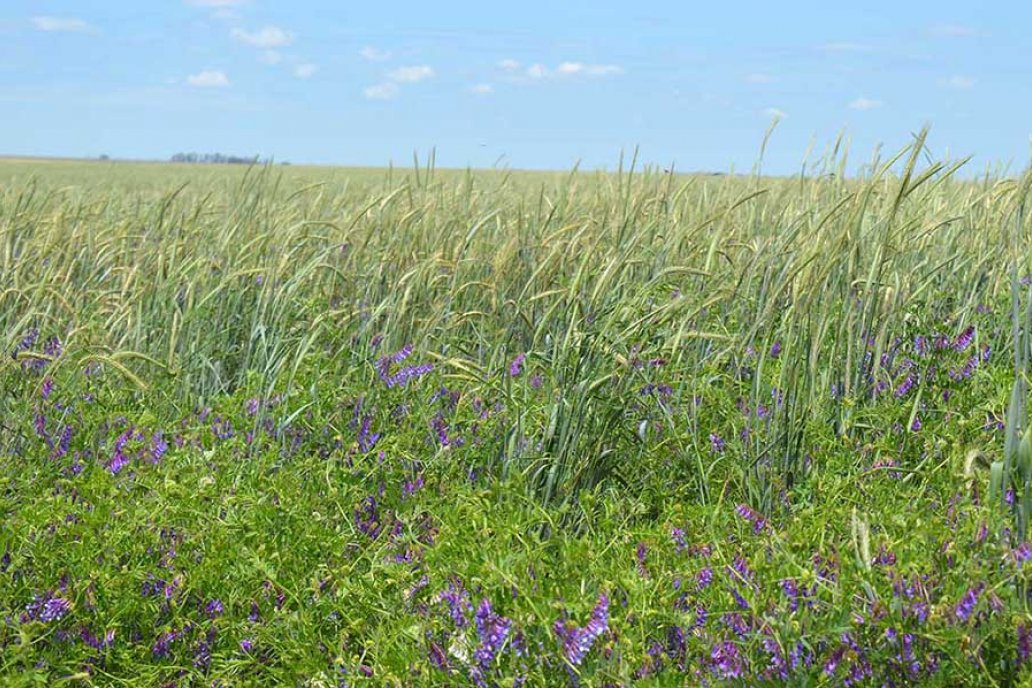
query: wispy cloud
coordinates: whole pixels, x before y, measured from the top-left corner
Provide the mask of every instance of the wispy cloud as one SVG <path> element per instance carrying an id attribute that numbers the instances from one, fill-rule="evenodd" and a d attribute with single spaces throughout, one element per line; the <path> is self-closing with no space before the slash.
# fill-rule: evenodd
<path id="1" fill-rule="evenodd" d="M 372 100 L 389 100 L 395 98 L 399 94 L 400 90 L 397 84 L 392 82 L 385 82 L 364 88 L 363 93 L 366 98 Z"/>
<path id="2" fill-rule="evenodd" d="M 370 46 L 366 46 L 359 51 L 359 55 L 365 60 L 373 62 L 382 62 L 390 59 L 392 55 L 390 51 L 378 49 Z"/>
<path id="3" fill-rule="evenodd" d="M 784 119 L 788 117 L 786 112 L 778 108 L 774 107 L 768 107 L 763 110 L 762 114 L 769 118 Z"/>
<path id="4" fill-rule="evenodd" d="M 941 80 L 940 84 L 945 87 L 962 90 L 972 88 L 977 84 L 976 79 L 970 76 L 962 75 L 954 75 L 946 79 Z"/>
<path id="5" fill-rule="evenodd" d="M 432 67 L 425 65 L 419 65 L 415 66 L 406 66 L 400 67 L 388 73 L 388 78 L 392 81 L 400 83 L 414 83 L 434 76 L 435 72 Z"/>
<path id="6" fill-rule="evenodd" d="M 564 76 L 573 76 L 577 75 L 592 76 L 605 76 L 622 74 L 624 70 L 620 66 L 609 64 L 587 64 L 580 62 L 571 62 L 567 61 L 560 64 L 556 70 L 557 74 Z"/>
<path id="7" fill-rule="evenodd" d="M 624 73 L 624 69 L 618 65 L 608 64 L 591 64 L 575 61 L 564 61 L 553 69 L 541 63 L 532 64 L 524 72 L 526 77 L 533 80 L 564 77 L 600 77 L 616 75 Z"/>
<path id="8" fill-rule="evenodd" d="M 199 87 L 226 87 L 230 85 L 229 79 L 223 71 L 217 70 L 204 70 L 196 74 L 187 76 L 187 83 L 192 86 Z"/>
<path id="9" fill-rule="evenodd" d="M 848 104 L 848 109 L 863 111 L 876 109 L 882 107 L 883 103 L 881 100 L 864 97 L 860 97 L 855 99 Z"/>
<path id="10" fill-rule="evenodd" d="M 276 65 L 282 62 L 284 56 L 280 52 L 273 50 L 267 50 L 261 53 L 259 58 L 261 62 L 271 65 Z"/>
<path id="11" fill-rule="evenodd" d="M 295 38 L 292 33 L 276 26 L 266 26 L 256 31 L 251 32 L 238 28 L 233 29 L 231 34 L 234 39 L 242 43 L 256 47 L 269 49 L 289 46 Z"/>
<path id="12" fill-rule="evenodd" d="M 500 61 L 497 66 L 501 69 L 505 71 L 512 72 L 518 71 L 521 67 L 521 63 L 514 59 L 508 58 Z"/>
<path id="13" fill-rule="evenodd" d="M 759 72 L 753 72 L 745 76 L 745 81 L 752 84 L 769 84 L 777 80 L 770 74 Z"/>
<path id="14" fill-rule="evenodd" d="M 936 24 L 928 28 L 928 33 L 933 36 L 943 38 L 958 38 L 973 37 L 982 35 L 981 31 L 974 27 L 966 25 L 954 24 Z"/>
<path id="15" fill-rule="evenodd" d="M 47 32 L 88 32 L 94 29 L 88 22 L 78 18 L 68 17 L 44 16 L 34 16 L 29 19 L 33 25 L 37 30 Z"/>
<path id="16" fill-rule="evenodd" d="M 293 71 L 294 76 L 300 79 L 307 79 L 316 74 L 319 68 L 317 65 L 310 63 L 303 63 L 296 66 Z"/>
<path id="17" fill-rule="evenodd" d="M 213 19 L 225 22 L 235 22 L 240 20 L 241 16 L 239 12 L 229 7 L 215 8 L 210 16 Z"/>
<path id="18" fill-rule="evenodd" d="M 549 75 L 549 69 L 542 64 L 536 63 L 527 68 L 526 75 L 532 79 L 541 79 Z"/>
<path id="19" fill-rule="evenodd" d="M 494 92 L 494 88 L 491 84 L 487 83 L 480 83 L 478 84 L 472 85 L 469 89 L 470 92 L 478 95 L 485 95 L 490 94 Z"/>

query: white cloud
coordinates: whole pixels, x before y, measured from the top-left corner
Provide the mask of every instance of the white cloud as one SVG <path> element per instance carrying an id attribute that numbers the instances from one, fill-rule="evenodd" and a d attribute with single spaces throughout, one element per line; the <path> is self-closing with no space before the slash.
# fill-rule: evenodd
<path id="1" fill-rule="evenodd" d="M 849 109 L 858 110 L 862 111 L 875 109 L 881 107 L 884 103 L 880 100 L 863 97 L 859 97 L 848 104 Z"/>
<path id="2" fill-rule="evenodd" d="M 954 75 L 949 78 L 941 81 L 941 85 L 951 88 L 958 89 L 969 89 L 975 86 L 976 82 L 976 79 L 972 77 L 964 75 Z"/>
<path id="3" fill-rule="evenodd" d="M 503 59 L 498 63 L 498 67 L 503 70 L 511 72 L 519 70 L 521 66 L 520 62 L 514 59 L 508 58 L 510 59 Z"/>
<path id="4" fill-rule="evenodd" d="M 215 70 L 205 70 L 187 77 L 187 83 L 192 86 L 199 87 L 224 87 L 229 86 L 230 82 L 227 76 L 223 71 Z"/>
<path id="5" fill-rule="evenodd" d="M 746 75 L 745 79 L 748 83 L 757 84 L 766 84 L 773 83 L 776 79 L 772 76 L 768 74 L 759 72 L 754 72 Z"/>
<path id="6" fill-rule="evenodd" d="M 300 79 L 306 79 L 311 77 L 317 72 L 319 68 L 317 65 L 310 63 L 303 63 L 296 66 L 293 71 L 295 76 Z"/>
<path id="7" fill-rule="evenodd" d="M 577 62 L 562 62 L 555 71 L 560 75 L 569 76 L 579 75 L 592 76 L 605 76 L 623 73 L 622 67 L 614 65 L 588 64 Z"/>
<path id="8" fill-rule="evenodd" d="M 219 8 L 237 7 L 245 4 L 246 0 L 187 0 L 187 4 L 200 7 Z"/>
<path id="9" fill-rule="evenodd" d="M 946 38 L 957 38 L 972 37 L 980 35 L 979 30 L 973 27 L 965 25 L 949 24 L 937 24 L 930 27 L 928 31 L 932 36 Z"/>
<path id="10" fill-rule="evenodd" d="M 30 20 L 34 27 L 39 31 L 52 32 L 86 32 L 91 31 L 93 27 L 82 19 L 67 17 L 43 16 L 33 16 Z"/>
<path id="11" fill-rule="evenodd" d="M 259 58 L 263 63 L 271 65 L 276 65 L 282 62 L 284 56 L 280 52 L 273 50 L 265 50 Z"/>
<path id="12" fill-rule="evenodd" d="M 385 82 L 365 88 L 363 92 L 366 98 L 372 100 L 389 100 L 395 98 L 398 94 L 400 90 L 396 83 L 389 82 Z"/>
<path id="13" fill-rule="evenodd" d="M 230 8 L 216 8 L 211 14 L 211 18 L 217 20 L 227 22 L 234 22 L 240 19 L 240 13 Z"/>
<path id="14" fill-rule="evenodd" d="M 390 51 L 382 50 L 369 46 L 365 46 L 359 51 L 359 55 L 364 59 L 368 61 L 379 62 L 388 60 L 392 55 Z"/>
<path id="15" fill-rule="evenodd" d="M 434 76 L 435 72 L 432 67 L 425 65 L 420 65 L 416 66 L 403 66 L 388 73 L 388 78 L 392 81 L 402 83 L 411 83 L 420 81 Z"/>
<path id="16" fill-rule="evenodd" d="M 231 34 L 234 39 L 242 43 L 261 48 L 275 48 L 288 46 L 293 42 L 294 38 L 293 34 L 277 26 L 266 26 L 255 32 L 250 32 L 237 28 L 232 30 Z"/>
<path id="17" fill-rule="evenodd" d="M 550 68 L 543 64 L 537 63 L 531 65 L 524 71 L 527 78 L 534 80 L 557 77 L 601 77 L 622 74 L 624 71 L 622 67 L 610 64 L 591 64 L 575 61 L 564 61 L 554 69 Z"/>
<path id="18" fill-rule="evenodd" d="M 771 118 L 784 119 L 788 117 L 787 113 L 779 108 L 773 107 L 769 107 L 763 110 L 764 115 Z"/>
<path id="19" fill-rule="evenodd" d="M 494 88 L 491 84 L 485 83 L 480 83 L 474 85 L 469 88 L 470 92 L 480 95 L 486 95 L 494 92 Z"/>
<path id="20" fill-rule="evenodd" d="M 535 79 L 540 79 L 546 77 L 549 73 L 547 68 L 541 64 L 537 63 L 529 66 L 526 73 L 528 77 Z"/>

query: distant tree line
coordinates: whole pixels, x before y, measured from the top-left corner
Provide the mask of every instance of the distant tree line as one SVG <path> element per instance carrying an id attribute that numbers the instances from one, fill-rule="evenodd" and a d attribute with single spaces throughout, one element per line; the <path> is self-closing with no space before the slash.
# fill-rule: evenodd
<path id="1" fill-rule="evenodd" d="M 177 153 L 171 157 L 171 162 L 180 163 L 225 164 L 248 164 L 263 163 L 270 162 L 262 160 L 257 156 L 247 157 L 223 154 L 221 153 L 191 153 Z"/>

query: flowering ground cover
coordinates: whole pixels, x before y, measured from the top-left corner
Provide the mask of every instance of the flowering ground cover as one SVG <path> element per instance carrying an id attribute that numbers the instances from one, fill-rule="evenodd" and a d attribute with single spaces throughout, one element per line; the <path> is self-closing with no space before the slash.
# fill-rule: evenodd
<path id="1" fill-rule="evenodd" d="M 84 163 L 0 167 L 0 319 L 0 675 L 5 685 L 308 686 L 1022 685 L 1032 674 L 1031 547 L 1026 529 L 1032 456 L 1025 412 L 1030 300 L 1026 179 L 957 180 L 947 164 L 921 168 L 918 143 L 896 167 L 877 166 L 861 179 L 680 178 L 653 172 L 571 176 L 410 171 L 231 170 L 113 166 L 99 176 Z"/>

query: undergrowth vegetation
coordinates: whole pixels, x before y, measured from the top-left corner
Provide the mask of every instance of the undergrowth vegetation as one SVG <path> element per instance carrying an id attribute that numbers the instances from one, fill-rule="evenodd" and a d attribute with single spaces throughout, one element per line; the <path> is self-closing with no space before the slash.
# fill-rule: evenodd
<path id="1" fill-rule="evenodd" d="M 1032 310 L 1027 178 L 958 179 L 955 165 L 926 161 L 922 135 L 907 149 L 849 179 L 840 154 L 799 178 L 689 177 L 630 169 L 614 174 L 462 173 L 418 165 L 411 171 L 225 170 L 89 164 L 0 164 L 0 634 L 0 675 L 10 685 L 594 685 L 1019 685 L 1032 649 L 1026 521 L 1032 508 L 1032 442 L 1025 413 Z"/>

